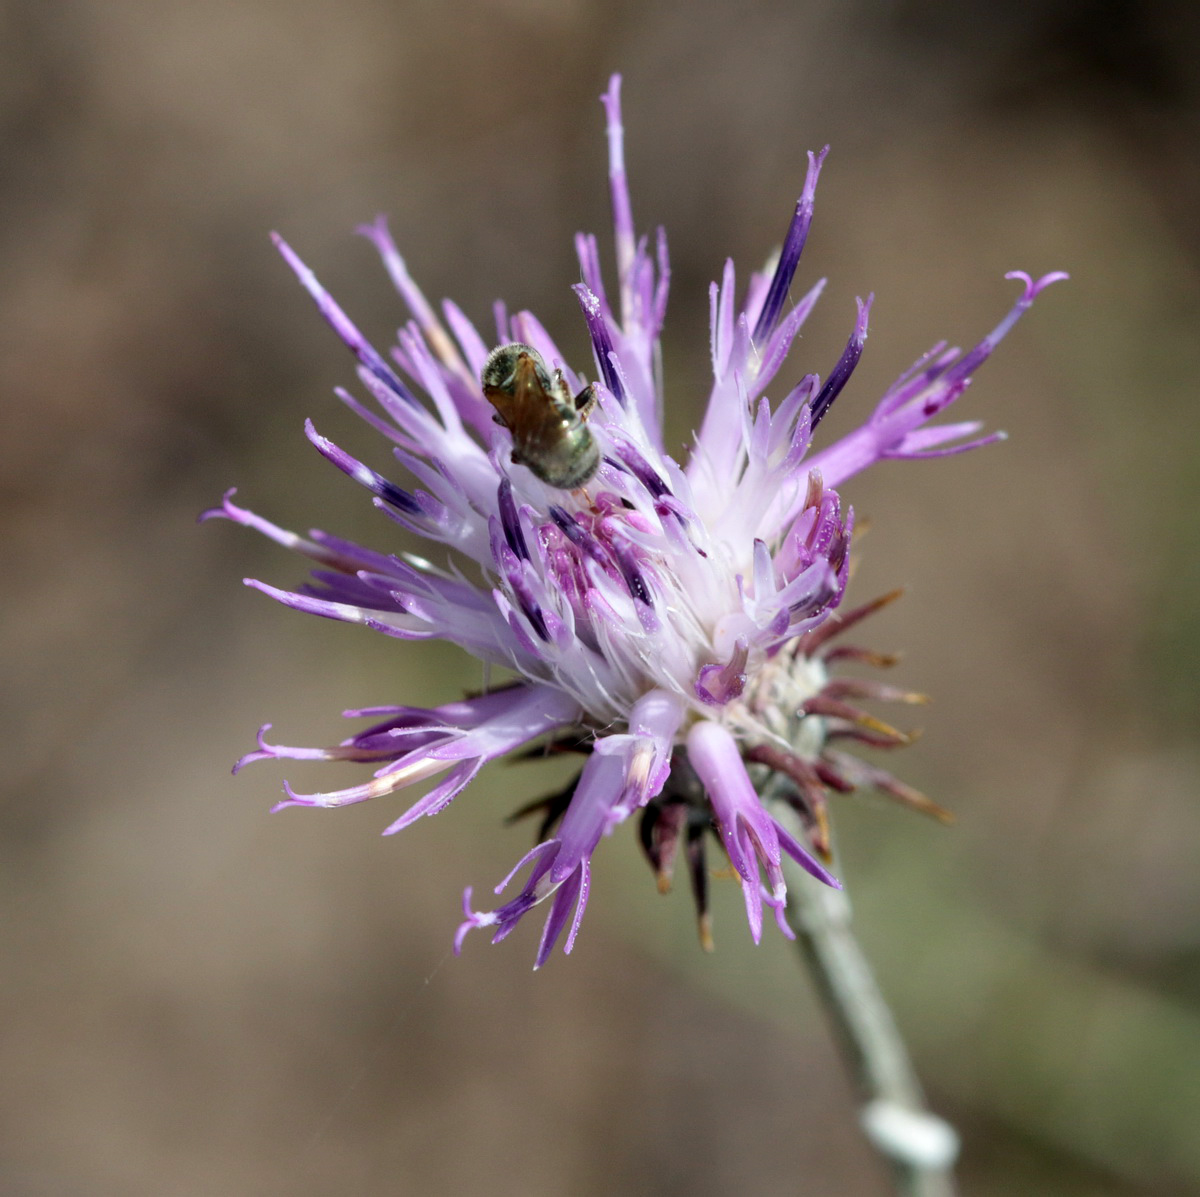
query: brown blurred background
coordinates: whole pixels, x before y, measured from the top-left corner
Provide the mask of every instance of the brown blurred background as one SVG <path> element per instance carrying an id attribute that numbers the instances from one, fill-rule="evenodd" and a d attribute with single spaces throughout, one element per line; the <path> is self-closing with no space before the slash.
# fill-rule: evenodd
<path id="1" fill-rule="evenodd" d="M 731 253 L 743 278 L 782 237 L 810 149 L 832 142 L 799 286 L 831 277 L 793 368 L 827 372 L 851 327 L 854 295 L 877 292 L 867 357 L 822 431 L 828 438 L 863 419 L 889 380 L 937 338 L 972 343 L 1015 298 L 1003 271 L 1069 269 L 983 371 L 959 411 L 1010 431 L 1008 444 L 944 462 L 883 466 L 845 489 L 872 524 L 852 598 L 909 586 L 869 639 L 907 652 L 896 681 L 934 694 L 922 743 L 891 764 L 960 815 L 950 831 L 869 799 L 837 807 L 839 840 L 863 935 L 910 1038 L 934 1105 L 963 1129 L 966 1194 L 1175 1194 L 1200 1190 L 1200 759 L 1194 733 L 1200 655 L 1197 398 L 1198 31 L 1188 1 L 1011 5 L 978 2 L 497 0 L 493 2 L 18 0 L 0 6 L 0 300 L 5 690 L 0 1191 L 7 1195 L 312 1194 L 884 1194 L 887 1183 L 855 1132 L 853 1106 L 819 1013 L 781 938 L 750 946 L 736 887 L 718 884 L 715 957 L 699 953 L 684 892 L 660 900 L 627 828 L 604 847 L 577 952 L 531 976 L 534 926 L 494 950 L 481 935 L 448 958 L 463 885 L 493 886 L 527 846 L 529 830 L 502 828 L 504 812 L 554 781 L 529 765 L 493 769 L 445 814 L 387 840 L 376 835 L 405 801 L 267 817 L 283 772 L 266 765 L 232 780 L 227 769 L 268 718 L 284 743 L 331 742 L 348 705 L 443 702 L 480 681 L 470 662 L 434 646 L 402 645 L 284 611 L 239 585 L 243 574 L 295 582 L 300 562 L 230 525 L 193 525 L 228 485 L 264 515 L 393 544 L 394 529 L 303 441 L 303 417 L 383 467 L 387 451 L 331 397 L 352 364 L 271 249 L 267 229 L 280 228 L 381 345 L 403 315 L 356 224 L 382 211 L 429 296 L 452 295 L 483 329 L 494 297 L 532 308 L 580 361 L 590 361 L 573 297 L 572 232 L 609 228 L 600 94 L 610 70 L 624 71 L 628 154 L 638 228 L 668 227 L 675 277 L 665 352 L 676 444 L 694 421 L 707 367 L 705 288 Z"/>

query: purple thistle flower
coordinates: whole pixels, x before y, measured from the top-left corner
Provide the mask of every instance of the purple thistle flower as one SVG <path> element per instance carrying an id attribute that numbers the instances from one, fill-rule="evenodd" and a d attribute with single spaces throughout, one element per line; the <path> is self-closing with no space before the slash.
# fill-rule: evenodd
<path id="1" fill-rule="evenodd" d="M 890 748 L 909 738 L 858 708 L 859 700 L 921 701 L 890 686 L 830 676 L 829 665 L 843 658 L 884 666 L 892 659 L 832 641 L 893 596 L 841 614 L 854 516 L 833 488 L 881 459 L 941 456 L 991 442 L 975 422 L 927 426 L 965 390 L 973 373 L 1057 272 L 1035 282 L 1022 273 L 1023 295 L 998 327 L 965 356 L 940 344 L 893 384 L 863 427 L 809 456 L 813 430 L 849 380 L 864 346 L 870 300 L 860 301 L 851 340 L 824 382 L 807 374 L 772 405 L 766 395 L 824 284 L 821 280 L 793 307 L 787 298 L 810 226 L 824 151 L 809 158 L 808 176 L 776 264 L 751 278 L 739 305 L 731 261 L 710 294 L 713 385 L 704 421 L 685 466 L 664 451 L 659 344 L 670 278 L 664 233 L 653 244 L 635 235 L 624 166 L 619 76 L 602 99 L 606 110 L 616 250 L 616 299 L 609 301 L 594 236 L 576 238 L 583 280 L 575 289 L 592 342 L 596 379 L 587 387 L 531 313 L 497 311 L 499 358 L 458 308 L 446 301 L 440 318 L 411 278 L 382 219 L 365 228 L 411 315 L 388 361 L 372 347 L 287 244 L 275 237 L 283 256 L 359 363 L 358 378 L 376 408 L 339 389 L 337 396 L 387 439 L 410 480 L 402 488 L 306 426 L 316 450 L 365 488 L 384 515 L 440 547 L 427 559 L 367 548 L 319 531 L 297 536 L 235 504 L 231 490 L 212 515 L 248 526 L 315 561 L 309 582 L 290 592 L 252 579 L 246 583 L 296 610 L 366 626 L 400 639 L 446 639 L 518 676 L 514 684 L 434 709 L 399 706 L 345 712 L 372 725 L 331 748 L 285 747 L 264 739 L 236 767 L 264 759 L 349 760 L 376 766 L 370 781 L 322 794 L 286 790 L 278 806 L 345 806 L 436 778 L 436 785 L 385 829 L 387 835 L 447 806 L 487 762 L 537 742 L 587 755 L 576 784 L 525 809 L 543 812 L 540 840 L 497 888 L 498 895 L 523 875 L 519 893 L 494 910 L 476 911 L 468 888 L 455 949 L 473 927 L 491 927 L 498 942 L 535 906 L 548 906 L 536 966 L 543 964 L 569 924 L 564 950 L 571 951 L 589 895 L 591 858 L 601 839 L 639 811 L 642 843 L 664 889 L 683 842 L 708 947 L 706 833 L 714 831 L 742 886 L 752 935 L 759 940 L 765 902 L 785 936 L 783 852 L 829 886 L 826 795 L 869 784 L 916 808 L 946 814 L 885 771 L 838 750 L 841 739 Z M 556 488 L 538 463 L 570 434 L 585 480 L 576 490 Z M 756 783 L 768 772 L 781 783 L 783 801 L 800 814 L 811 847 L 789 834 L 760 800 Z M 479 381 L 486 365 L 493 389 L 486 397 Z"/>

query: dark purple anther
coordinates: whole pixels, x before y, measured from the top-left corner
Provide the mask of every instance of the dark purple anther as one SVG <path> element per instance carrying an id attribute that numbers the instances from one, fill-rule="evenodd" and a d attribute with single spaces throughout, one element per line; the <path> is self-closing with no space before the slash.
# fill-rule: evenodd
<path id="1" fill-rule="evenodd" d="M 592 342 L 596 362 L 606 387 L 621 404 L 625 405 L 625 391 L 619 375 L 612 364 L 611 357 L 615 349 L 606 323 L 601 302 L 587 286 L 581 283 L 573 287 L 581 305 Z"/>
<path id="2" fill-rule="evenodd" d="M 525 614 L 538 637 L 544 642 L 550 642 L 550 636 L 542 610 L 529 588 L 514 570 L 509 574 L 507 579 L 521 610 Z"/>
<path id="3" fill-rule="evenodd" d="M 558 505 L 549 505 L 548 512 L 554 522 L 573 544 L 582 549 L 589 538 L 586 532 L 578 523 L 573 516 Z"/>
<path id="4" fill-rule="evenodd" d="M 841 357 L 828 377 L 812 406 L 810 428 L 814 430 L 846 383 L 853 372 L 861 356 L 866 338 L 869 313 L 874 296 L 870 294 L 866 301 L 857 300 L 858 314 L 854 331 Z"/>
<path id="5" fill-rule="evenodd" d="M 306 435 L 320 453 L 346 474 L 386 503 L 410 516 L 424 515 L 423 509 L 413 496 L 354 458 L 317 432 L 309 419 L 305 424 Z"/>
<path id="6" fill-rule="evenodd" d="M 566 510 L 556 505 L 551 505 L 548 509 L 548 513 L 570 542 L 584 554 L 604 567 L 608 564 L 607 557 L 594 537 Z"/>
<path id="7" fill-rule="evenodd" d="M 577 519 L 561 507 L 553 505 L 547 510 L 552 519 L 572 544 L 606 570 L 615 564 L 629 592 L 634 599 L 650 609 L 653 605 L 651 593 L 635 562 L 633 555 L 617 544 L 607 540 L 603 545 L 581 525 Z"/>
<path id="8" fill-rule="evenodd" d="M 611 544 L 612 552 L 622 577 L 632 597 L 647 607 L 653 607 L 652 599 L 649 589 L 630 552 L 615 544 Z"/>
<path id="9" fill-rule="evenodd" d="M 415 498 L 406 491 L 387 480 L 379 476 L 377 494 L 380 499 L 408 515 L 416 516 L 423 514 L 422 508 Z"/>
<path id="10" fill-rule="evenodd" d="M 829 148 L 827 145 L 818 155 L 808 154 L 809 164 L 806 181 L 787 232 L 777 265 L 754 330 L 753 339 L 760 346 L 774 328 L 786 303 L 791 283 L 801 257 L 812 220 L 816 183 Z"/>
<path id="11" fill-rule="evenodd" d="M 671 493 L 669 488 L 659 475 L 632 445 L 620 445 L 618 449 L 622 463 L 641 483 L 655 500 Z"/>
<path id="12" fill-rule="evenodd" d="M 498 488 L 498 504 L 501 523 L 508 546 L 517 557 L 523 560 L 529 560 L 530 556 L 518 516 L 512 493 L 512 485 L 508 477 L 503 477 Z"/>

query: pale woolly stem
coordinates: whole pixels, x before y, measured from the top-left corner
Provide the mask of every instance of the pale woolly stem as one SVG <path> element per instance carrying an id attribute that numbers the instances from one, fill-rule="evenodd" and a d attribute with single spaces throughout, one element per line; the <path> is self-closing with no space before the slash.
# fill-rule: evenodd
<path id="1" fill-rule="evenodd" d="M 785 856 L 789 921 L 797 933 L 797 946 L 809 969 L 852 1074 L 861 1104 L 860 1122 L 867 1139 L 891 1166 L 897 1192 L 905 1197 L 954 1197 L 952 1168 L 958 1152 L 959 1138 L 951 1125 L 927 1109 L 925 1099 L 897 1025 L 853 931 L 850 902 L 845 893 L 816 882 Z"/>

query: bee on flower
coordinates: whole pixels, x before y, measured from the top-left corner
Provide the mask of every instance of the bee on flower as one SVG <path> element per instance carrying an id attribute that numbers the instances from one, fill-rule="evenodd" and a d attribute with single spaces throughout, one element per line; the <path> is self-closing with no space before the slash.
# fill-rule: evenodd
<path id="1" fill-rule="evenodd" d="M 825 152 L 809 156 L 808 174 L 777 259 L 738 294 L 732 262 L 710 289 L 711 395 L 691 455 L 681 464 L 664 450 L 661 417 L 666 398 L 658 354 L 670 283 L 666 239 L 636 237 L 625 175 L 619 76 L 604 94 L 616 247 L 615 296 L 606 289 L 594 236 L 576 238 L 583 281 L 574 288 L 592 342 L 594 379 L 576 372 L 532 313 L 499 314 L 492 345 L 449 300 L 439 317 L 413 281 L 382 220 L 365 228 L 411 315 L 388 359 L 373 348 L 287 244 L 276 236 L 279 250 L 358 361 L 358 381 L 374 406 L 339 388 L 337 395 L 387 440 L 408 481 L 401 487 L 305 425 L 315 449 L 367 490 L 384 516 L 433 544 L 425 558 L 365 547 L 317 530 L 300 537 L 236 504 L 232 490 L 211 513 L 252 528 L 315 562 L 310 581 L 292 591 L 250 579 L 247 584 L 299 611 L 362 625 L 399 640 L 445 639 L 517 677 L 511 684 L 435 708 L 401 705 L 345 712 L 371 724 L 331 748 L 287 747 L 265 739 L 236 766 L 267 759 L 351 761 L 374 767 L 369 779 L 337 791 L 304 794 L 286 783 L 280 807 L 340 807 L 433 780 L 433 786 L 384 830 L 389 835 L 445 808 L 490 761 L 537 744 L 578 752 L 583 769 L 568 790 L 529 805 L 542 816 L 539 840 L 495 890 L 513 895 L 493 909 L 476 909 L 468 887 L 455 948 L 476 927 L 501 940 L 536 906 L 547 912 L 535 966 L 541 966 L 563 936 L 570 952 L 589 896 L 591 859 L 602 839 L 637 814 L 643 846 L 665 889 L 682 845 L 708 946 L 706 845 L 713 835 L 741 883 L 752 936 L 759 939 L 766 906 L 786 937 L 783 853 L 830 886 L 826 795 L 868 785 L 935 814 L 942 812 L 916 791 L 844 750 L 847 745 L 897 746 L 907 737 L 859 708 L 862 699 L 917 701 L 921 697 L 878 683 L 835 676 L 839 660 L 886 665 L 890 659 L 840 640 L 843 634 L 893 596 L 843 612 L 854 518 L 837 489 L 875 461 L 946 456 L 998 440 L 973 421 L 930 426 L 1057 272 L 1036 280 L 1016 272 L 1023 293 L 998 327 L 965 355 L 940 343 L 897 379 L 859 429 L 812 452 L 814 433 L 853 372 L 866 340 L 870 300 L 860 301 L 853 333 L 831 371 L 775 386 L 794 340 L 822 291 L 823 279 L 793 304 L 789 295 L 810 225 Z M 767 774 L 801 821 L 807 843 L 789 831 L 758 796 Z"/>

